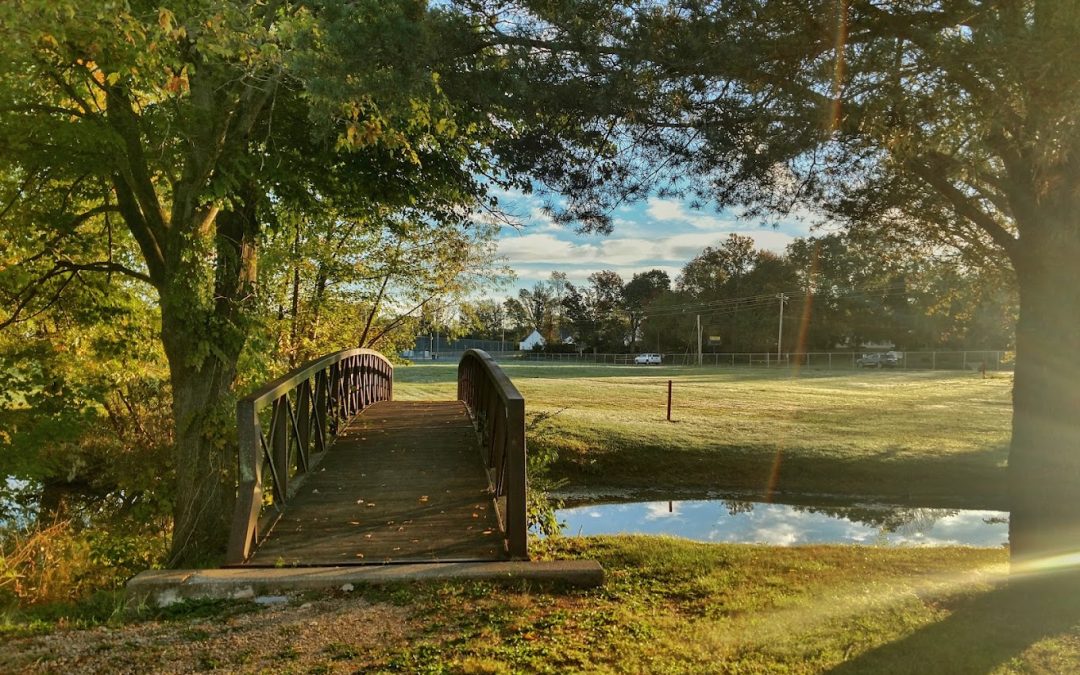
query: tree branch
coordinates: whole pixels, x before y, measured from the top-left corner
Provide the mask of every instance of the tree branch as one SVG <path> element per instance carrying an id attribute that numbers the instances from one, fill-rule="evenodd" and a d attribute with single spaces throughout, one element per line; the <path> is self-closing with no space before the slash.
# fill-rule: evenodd
<path id="1" fill-rule="evenodd" d="M 128 206 L 136 206 L 141 214 L 141 226 L 147 228 L 157 242 L 163 241 L 168 228 L 163 211 L 143 149 L 141 134 L 138 124 L 138 118 L 122 88 L 112 87 L 109 91 L 107 98 L 108 121 L 123 143 L 125 151 L 121 179 L 114 182 L 126 184 L 127 190 L 134 199 Z M 125 219 L 128 210 L 124 210 Z"/>
<path id="2" fill-rule="evenodd" d="M 129 186 L 122 176 L 116 175 L 113 179 L 114 188 L 116 193 L 118 209 L 136 241 L 139 245 L 154 285 L 159 288 L 164 284 L 165 266 L 165 259 L 160 239 L 148 225 Z"/>
<path id="3" fill-rule="evenodd" d="M 912 171 L 944 197 L 959 215 L 982 229 L 1015 261 L 1018 240 L 1010 233 L 994 218 L 982 209 L 970 198 L 961 191 L 945 176 L 944 172 L 912 158 L 906 162 Z"/>
<path id="4" fill-rule="evenodd" d="M 12 311 L 8 318 L 0 322 L 0 330 L 19 322 L 32 319 L 47 310 L 57 302 L 65 289 L 76 275 L 77 271 L 67 271 L 54 266 L 51 270 L 29 284 L 17 293 L 15 297 L 23 296 Z M 44 306 L 25 319 L 20 318 L 23 311 L 39 294 L 44 283 L 65 273 L 69 275 L 50 299 Z"/>
<path id="5" fill-rule="evenodd" d="M 14 112 L 21 113 L 50 113 L 64 115 L 76 116 L 82 118 L 89 116 L 89 114 L 79 110 L 57 106 L 38 104 L 28 104 L 22 105 L 0 107 L 0 113 Z"/>
<path id="6" fill-rule="evenodd" d="M 118 273 L 154 286 L 153 280 L 146 274 L 132 269 L 113 261 L 98 261 L 90 263 L 76 263 L 64 260 L 61 260 L 56 262 L 56 266 L 63 269 L 77 272 L 84 271 Z"/>

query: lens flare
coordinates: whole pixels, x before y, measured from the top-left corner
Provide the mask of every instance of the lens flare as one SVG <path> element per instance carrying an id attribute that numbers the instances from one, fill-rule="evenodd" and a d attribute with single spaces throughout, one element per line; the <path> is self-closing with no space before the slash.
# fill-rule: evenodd
<path id="1" fill-rule="evenodd" d="M 1011 567 L 1011 571 L 1014 576 L 1030 576 L 1055 573 L 1080 571 L 1080 551 L 1078 551 L 1019 562 L 1014 562 Z"/>
<path id="2" fill-rule="evenodd" d="M 838 0 L 837 5 L 836 33 L 834 45 L 835 56 L 832 89 L 832 100 L 829 123 L 829 131 L 835 131 L 839 128 L 842 111 L 842 99 L 846 67 L 845 51 L 848 33 L 848 12 L 849 0 Z"/>

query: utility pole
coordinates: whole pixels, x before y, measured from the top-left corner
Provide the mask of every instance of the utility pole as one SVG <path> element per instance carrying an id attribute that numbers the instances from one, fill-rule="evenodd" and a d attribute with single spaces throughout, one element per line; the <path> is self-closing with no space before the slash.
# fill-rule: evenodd
<path id="1" fill-rule="evenodd" d="M 696 315 L 697 329 L 697 356 L 698 366 L 702 366 L 703 362 L 702 349 L 702 330 L 700 320 L 700 314 Z"/>
<path id="2" fill-rule="evenodd" d="M 786 296 L 783 292 L 777 295 L 780 301 L 779 314 L 779 325 L 777 351 L 777 364 L 779 365 L 781 357 L 781 352 L 783 328 L 784 305 L 786 300 Z"/>

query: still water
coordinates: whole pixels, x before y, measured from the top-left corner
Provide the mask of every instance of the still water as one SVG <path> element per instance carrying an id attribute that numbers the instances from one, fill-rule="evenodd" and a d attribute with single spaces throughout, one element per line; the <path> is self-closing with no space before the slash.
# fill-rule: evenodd
<path id="1" fill-rule="evenodd" d="M 681 500 L 586 505 L 557 510 L 564 536 L 612 534 L 661 534 L 708 542 L 757 543 L 784 546 L 804 544 L 865 544 L 870 545 L 999 547 L 1008 542 L 1008 516 L 1006 512 L 865 505 L 846 507 L 795 506 L 731 500 Z"/>

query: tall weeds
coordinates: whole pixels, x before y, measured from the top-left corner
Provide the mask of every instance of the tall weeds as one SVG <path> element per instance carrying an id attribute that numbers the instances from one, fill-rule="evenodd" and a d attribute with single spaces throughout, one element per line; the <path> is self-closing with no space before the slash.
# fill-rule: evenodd
<path id="1" fill-rule="evenodd" d="M 72 520 L 58 520 L 50 524 L 38 524 L 26 530 L 7 529 L 0 534 L 0 605 L 15 605 L 24 606 L 49 603 L 79 601 L 99 590 L 117 589 L 137 572 L 157 564 L 165 550 L 166 536 L 161 533 L 138 532 L 122 533 L 99 528 L 79 529 Z"/>

